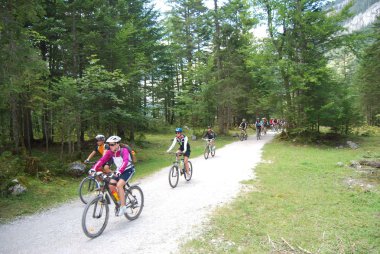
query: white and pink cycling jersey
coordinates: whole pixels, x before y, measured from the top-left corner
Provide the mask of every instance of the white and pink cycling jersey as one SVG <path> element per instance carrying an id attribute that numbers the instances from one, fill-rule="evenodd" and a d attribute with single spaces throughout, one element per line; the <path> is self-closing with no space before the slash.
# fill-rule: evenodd
<path id="1" fill-rule="evenodd" d="M 115 173 L 120 172 L 121 175 L 125 170 L 130 168 L 133 167 L 131 156 L 127 148 L 119 148 L 119 150 L 115 152 L 110 151 L 112 150 L 107 150 L 103 157 L 99 159 L 95 165 L 92 167 L 97 171 L 102 171 L 102 165 L 103 165 L 112 158 L 114 163 L 115 164 L 117 169 L 116 169 Z"/>

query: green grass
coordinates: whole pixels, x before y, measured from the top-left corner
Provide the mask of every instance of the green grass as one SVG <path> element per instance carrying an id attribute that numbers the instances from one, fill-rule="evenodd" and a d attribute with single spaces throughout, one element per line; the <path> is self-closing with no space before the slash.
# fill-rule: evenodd
<path id="1" fill-rule="evenodd" d="M 31 214 L 69 200 L 74 198 L 78 198 L 78 187 L 80 182 L 83 178 L 58 177 L 52 176 L 50 182 L 44 182 L 32 177 L 22 176 L 23 183 L 27 183 L 28 192 L 18 197 L 10 196 L 0 196 L 0 222 L 5 222 L 22 215 Z M 132 182 L 136 181 L 153 173 L 164 167 L 169 167 L 174 159 L 174 155 L 166 154 L 166 151 L 171 144 L 175 134 L 161 135 L 145 134 L 146 142 L 142 142 L 142 146 L 136 146 L 138 163 L 136 165 L 136 174 L 132 180 Z M 59 159 L 59 149 L 54 149 L 57 151 L 45 154 L 39 151 L 34 151 L 33 156 L 44 158 L 43 161 L 50 161 L 47 167 L 62 167 L 62 163 Z M 191 147 L 191 158 L 202 155 L 205 143 L 203 140 L 199 139 L 195 141 L 190 141 Z M 238 140 L 235 138 L 222 136 L 217 138 L 217 149 L 227 144 Z M 84 152 L 86 157 L 91 151 Z M 173 150 L 177 149 L 178 145 Z"/>
<path id="2" fill-rule="evenodd" d="M 182 248 L 181 253 L 302 253 L 301 248 L 313 253 L 380 253 L 380 191 L 378 178 L 371 184 L 378 183 L 370 190 L 359 185 L 349 186 L 345 181 L 350 178 L 359 179 L 366 182 L 367 178 L 353 169 L 346 167 L 339 167 L 335 164 L 340 161 L 347 165 L 352 160 L 359 160 L 365 157 L 370 157 L 380 159 L 380 137 L 363 137 L 357 140 L 361 147 L 357 150 L 297 145 L 293 143 L 276 141 L 265 146 L 264 150 L 263 159 L 269 163 L 262 163 L 255 169 L 257 178 L 244 183 L 251 186 L 254 191 L 244 193 L 230 204 L 216 210 L 208 227 L 203 234 L 194 240 L 188 242 Z"/>

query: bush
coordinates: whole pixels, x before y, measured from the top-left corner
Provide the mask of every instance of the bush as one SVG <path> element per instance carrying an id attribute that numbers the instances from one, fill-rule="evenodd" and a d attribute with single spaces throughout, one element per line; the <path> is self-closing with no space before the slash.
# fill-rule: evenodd
<path id="1" fill-rule="evenodd" d="M 374 126 L 365 125 L 363 126 L 352 129 L 352 133 L 358 136 L 362 136 L 366 137 L 373 136 L 380 136 L 380 127 Z"/>

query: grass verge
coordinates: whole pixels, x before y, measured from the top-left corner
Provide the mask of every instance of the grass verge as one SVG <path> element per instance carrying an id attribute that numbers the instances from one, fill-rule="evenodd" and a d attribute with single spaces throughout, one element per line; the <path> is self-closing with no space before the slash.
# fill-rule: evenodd
<path id="1" fill-rule="evenodd" d="M 78 197 L 78 187 L 80 182 L 83 178 L 58 177 L 52 176 L 50 181 L 43 181 L 39 180 L 34 177 L 22 176 L 22 182 L 27 184 L 28 191 L 24 194 L 20 196 L 0 196 L 0 222 L 3 223 L 20 216 L 34 213 L 51 207 L 55 205 Z M 165 153 L 171 143 L 174 134 L 166 135 L 147 134 L 144 139 L 149 142 L 142 142 L 141 146 L 136 146 L 138 162 L 136 165 L 136 174 L 132 180 L 132 182 L 136 181 L 153 173 L 166 166 L 169 168 L 174 159 L 173 156 Z M 190 141 L 191 147 L 191 159 L 202 154 L 205 144 L 203 140 L 199 139 L 195 141 Z M 238 139 L 227 136 L 220 136 L 217 140 L 217 148 L 219 148 Z M 59 160 L 59 153 L 48 155 L 52 165 Z M 87 151 L 86 155 L 92 151 Z"/>
<path id="2" fill-rule="evenodd" d="M 257 179 L 244 183 L 251 186 L 255 191 L 244 193 L 230 204 L 216 210 L 209 225 L 203 234 L 185 244 L 181 248 L 181 253 L 341 253 L 380 253 L 380 199 L 379 178 L 373 180 L 367 175 L 347 166 L 339 167 L 336 162 L 342 162 L 348 166 L 351 160 L 357 160 L 370 157 L 380 159 L 380 137 L 364 137 L 357 140 L 361 147 L 357 150 L 332 148 L 320 146 L 297 145 L 293 143 L 276 141 L 265 146 L 263 156 L 264 162 L 255 168 Z M 360 184 L 348 184 L 348 179 L 356 179 Z"/>

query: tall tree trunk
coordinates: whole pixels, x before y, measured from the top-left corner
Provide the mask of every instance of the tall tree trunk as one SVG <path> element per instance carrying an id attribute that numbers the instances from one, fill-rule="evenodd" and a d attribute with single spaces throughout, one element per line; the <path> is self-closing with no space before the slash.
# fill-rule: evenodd
<path id="1" fill-rule="evenodd" d="M 77 116 L 77 121 L 76 126 L 77 124 L 76 132 L 77 148 L 78 152 L 81 152 L 82 142 L 81 138 L 82 136 L 82 131 L 83 133 L 82 129 L 83 129 L 81 118 L 81 114 L 79 113 Z"/>
<path id="2" fill-rule="evenodd" d="M 43 139 L 45 143 L 46 151 L 47 153 L 49 150 L 49 134 L 47 120 L 46 112 L 43 113 L 42 123 L 43 135 Z"/>
<path id="3" fill-rule="evenodd" d="M 12 123 L 13 139 L 14 149 L 17 154 L 20 152 L 20 147 L 19 149 L 20 141 L 20 126 L 18 105 L 17 98 L 16 94 L 14 94 L 10 99 L 11 113 Z"/>
<path id="4" fill-rule="evenodd" d="M 23 118 L 24 136 L 23 134 L 24 140 L 24 144 L 27 149 L 29 155 L 31 155 L 31 143 L 33 139 L 33 131 L 31 117 L 31 110 L 28 108 L 24 108 L 23 111 Z"/>
<path id="5" fill-rule="evenodd" d="M 216 59 L 215 58 L 217 70 L 217 81 L 221 80 L 222 68 L 220 52 L 221 40 L 220 30 L 220 26 L 218 10 L 218 0 L 214 0 L 214 18 L 215 30 L 215 34 L 214 38 L 215 42 L 214 41 L 215 48 L 214 48 Z"/>
<path id="6" fill-rule="evenodd" d="M 147 114 L 147 95 L 148 97 L 147 90 L 147 78 L 148 77 L 144 76 L 144 82 L 143 89 L 144 93 L 143 97 L 144 95 L 143 102 L 143 113 L 145 117 Z"/>

